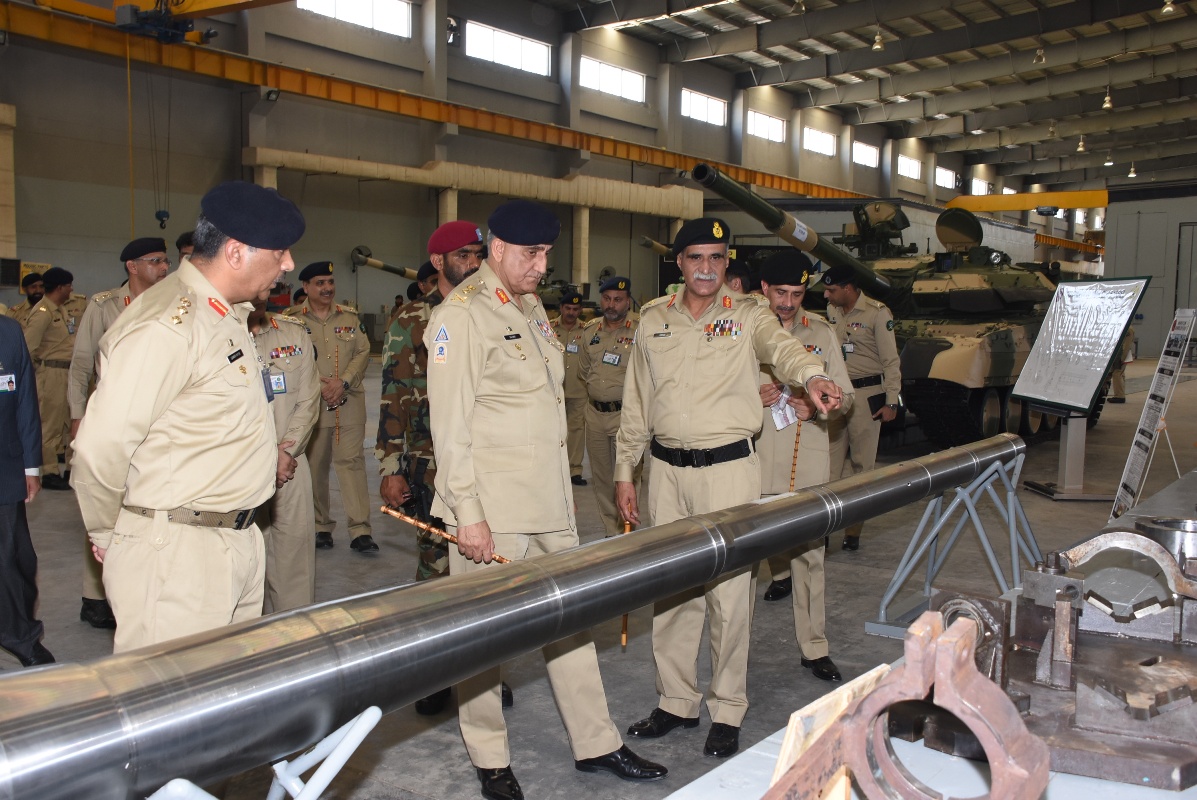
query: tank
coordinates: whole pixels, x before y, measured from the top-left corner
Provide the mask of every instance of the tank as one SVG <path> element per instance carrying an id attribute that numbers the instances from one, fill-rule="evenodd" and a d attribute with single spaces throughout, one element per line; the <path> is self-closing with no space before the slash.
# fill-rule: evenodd
<path id="1" fill-rule="evenodd" d="M 417 279 L 418 271 L 410 268 L 393 266 L 373 257 L 371 249 L 363 244 L 353 248 L 351 252 L 351 261 L 355 267 L 367 266 L 399 276 L 413 282 Z"/>
<path id="2" fill-rule="evenodd" d="M 901 363 L 904 405 L 916 415 L 927 438 L 939 447 L 952 447 L 1005 431 L 1030 436 L 1055 429 L 1059 418 L 1032 410 L 1010 394 L 1028 356 L 1057 285 L 1039 265 L 1011 264 L 1007 254 L 984 246 L 981 223 L 965 209 L 949 209 L 938 217 L 936 231 L 945 251 L 917 256 L 917 246 L 902 243 L 902 231 L 910 225 L 899 206 L 878 200 L 855 207 L 852 225 L 845 226 L 844 235 L 827 242 L 790 215 L 704 163 L 692 170 L 695 180 L 743 210 L 783 240 L 830 265 L 848 265 L 860 278 L 858 288 L 891 308 Z M 836 246 L 836 242 L 856 251 L 861 259 Z"/>

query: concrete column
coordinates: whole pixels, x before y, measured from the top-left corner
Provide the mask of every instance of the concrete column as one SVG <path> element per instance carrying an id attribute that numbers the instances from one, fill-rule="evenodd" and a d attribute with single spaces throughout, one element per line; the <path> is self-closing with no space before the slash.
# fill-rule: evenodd
<path id="1" fill-rule="evenodd" d="M 254 174 L 254 183 L 263 187 L 277 189 L 278 179 L 278 168 L 271 166 L 256 166 L 253 168 Z"/>
<path id="2" fill-rule="evenodd" d="M 426 96 L 439 99 L 447 99 L 447 32 L 448 0 L 426 0 L 417 7 L 420 17 L 418 33 L 424 52 L 425 67 L 422 78 L 422 93 Z"/>
<path id="3" fill-rule="evenodd" d="M 579 286 L 589 280 L 589 259 L 590 208 L 585 206 L 574 206 L 573 211 L 572 261 L 570 283 Z"/>
<path id="4" fill-rule="evenodd" d="M 745 164 L 745 153 L 744 146 L 748 111 L 747 90 L 743 89 L 735 89 L 729 106 L 730 158 L 731 162 L 737 164 Z"/>
<path id="5" fill-rule="evenodd" d="M 894 140 L 886 138 L 880 146 L 881 195 L 885 197 L 896 197 L 894 186 L 894 177 L 896 173 L 897 151 Z"/>
<path id="6" fill-rule="evenodd" d="M 852 150 L 854 137 L 854 130 L 852 126 L 841 122 L 837 146 L 837 158 L 839 167 L 840 185 L 850 190 L 854 189 L 853 176 Z"/>
<path id="7" fill-rule="evenodd" d="M 562 101 L 560 105 L 558 123 L 566 127 L 577 130 L 580 126 L 580 101 L 579 92 L 581 48 L 581 40 L 577 33 L 564 33 L 558 51 L 558 62 L 559 82 L 562 92 Z"/>
<path id="8" fill-rule="evenodd" d="M 458 202 L 459 193 L 457 189 L 451 188 L 447 188 L 440 191 L 437 198 L 438 208 L 438 225 L 459 219 Z"/>
<path id="9" fill-rule="evenodd" d="M 657 77 L 657 116 L 656 146 L 670 151 L 679 152 L 683 149 L 680 96 L 682 88 L 682 73 L 679 64 L 662 63 L 658 66 Z"/>
<path id="10" fill-rule="evenodd" d="M 924 193 L 925 201 L 930 204 L 936 204 L 936 196 L 935 171 L 937 164 L 937 159 L 934 152 L 927 152 L 923 157 L 923 175 L 925 188 Z"/>
<path id="11" fill-rule="evenodd" d="M 17 258 L 17 248 L 15 204 L 15 158 L 13 140 L 16 118 L 16 106 L 0 104 L 0 258 Z"/>

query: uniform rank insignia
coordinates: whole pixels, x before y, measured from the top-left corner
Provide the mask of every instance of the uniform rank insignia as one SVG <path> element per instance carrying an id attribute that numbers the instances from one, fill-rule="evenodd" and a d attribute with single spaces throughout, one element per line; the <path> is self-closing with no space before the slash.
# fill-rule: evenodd
<path id="1" fill-rule="evenodd" d="M 131 297 L 127 296 L 125 296 L 123 301 L 125 306 L 127 306 L 131 303 L 132 299 Z"/>
<path id="2" fill-rule="evenodd" d="M 301 355 L 303 351 L 301 347 L 293 345 L 287 345 L 279 348 L 271 349 L 269 358 L 273 359 L 289 357 Z"/>
<path id="3" fill-rule="evenodd" d="M 704 326 L 704 331 L 707 336 L 736 336 L 740 335 L 742 328 L 742 323 L 731 320 L 717 320 Z"/>
<path id="4" fill-rule="evenodd" d="M 886 330 L 891 332 L 894 328 L 894 321 L 889 319 L 886 323 Z"/>
<path id="5" fill-rule="evenodd" d="M 589 343 L 590 346 L 596 345 L 600 343 L 601 339 L 599 333 L 596 331 Z"/>
<path id="6" fill-rule="evenodd" d="M 551 341 L 556 341 L 556 336 L 551 326 L 546 320 L 534 320 L 536 325 L 546 340 Z"/>
<path id="7" fill-rule="evenodd" d="M 863 323 L 857 322 L 849 323 L 849 327 L 853 329 L 862 329 L 866 327 Z"/>
<path id="8" fill-rule="evenodd" d="M 715 238 L 719 239 L 723 239 L 723 230 L 719 222 L 717 221 L 713 223 L 712 230 L 712 234 Z"/>
<path id="9" fill-rule="evenodd" d="M 218 299 L 210 297 L 208 302 L 211 308 L 212 308 L 222 317 L 226 316 L 229 312 L 228 308 Z"/>
<path id="10" fill-rule="evenodd" d="M 439 329 L 434 339 L 434 343 L 442 343 L 450 341 L 450 337 L 444 325 L 442 325 Z"/>
<path id="11" fill-rule="evenodd" d="M 805 327 L 810 327 L 808 317 L 804 315 L 804 316 L 801 317 L 801 324 Z"/>
<path id="12" fill-rule="evenodd" d="M 502 304 L 506 304 L 510 302 L 510 299 L 506 292 L 501 288 L 496 288 L 495 292 L 497 297 Z"/>
<path id="13" fill-rule="evenodd" d="M 731 297 L 725 295 L 722 300 L 723 307 L 730 309 L 733 305 Z M 717 223 L 715 227 L 718 227 Z"/>
<path id="14" fill-rule="evenodd" d="M 822 349 L 815 345 L 806 345 L 806 350 L 811 353 L 817 355 L 822 355 Z"/>
<path id="15" fill-rule="evenodd" d="M 353 326 L 334 326 L 334 333 L 339 335 L 340 334 L 347 333 L 352 334 L 356 332 L 357 328 Z"/>

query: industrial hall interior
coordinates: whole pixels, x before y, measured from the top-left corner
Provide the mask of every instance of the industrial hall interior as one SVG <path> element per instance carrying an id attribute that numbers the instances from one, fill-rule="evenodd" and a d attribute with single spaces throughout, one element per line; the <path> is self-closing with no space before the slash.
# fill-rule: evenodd
<path id="1" fill-rule="evenodd" d="M 1197 0 L 0 0 L 0 799 L 451 800 L 744 800 L 748 798 L 1197 798 L 1197 206 Z"/>

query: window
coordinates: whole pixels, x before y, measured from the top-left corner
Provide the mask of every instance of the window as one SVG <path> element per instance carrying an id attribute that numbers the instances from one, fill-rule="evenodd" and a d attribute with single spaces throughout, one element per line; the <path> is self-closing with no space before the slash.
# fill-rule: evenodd
<path id="1" fill-rule="evenodd" d="M 991 187 L 989 183 L 983 180 L 975 178 L 971 180 L 971 194 L 975 196 L 990 194 Z"/>
<path id="2" fill-rule="evenodd" d="M 1017 194 L 1018 192 L 1016 189 L 1008 187 L 1003 187 L 1002 194 L 1006 195 L 1013 194 Z"/>
<path id="3" fill-rule="evenodd" d="M 750 135 L 780 143 L 785 141 L 785 121 L 759 112 L 749 110 L 747 120 L 747 130 Z"/>
<path id="4" fill-rule="evenodd" d="M 638 102 L 645 102 L 645 76 L 641 74 L 586 57 L 581 57 L 579 84 L 584 87 Z"/>
<path id="5" fill-rule="evenodd" d="M 1087 213 L 1085 209 L 1075 209 L 1074 223 L 1077 225 L 1085 225 L 1087 217 Z"/>
<path id="6" fill-rule="evenodd" d="M 467 20 L 465 31 L 465 48 L 467 56 L 477 58 L 532 73 L 546 76 L 550 74 L 550 49 L 549 45 Z"/>
<path id="7" fill-rule="evenodd" d="M 915 180 L 921 179 L 922 163 L 917 159 L 912 158 L 899 154 L 897 171 L 900 176 Z"/>
<path id="8" fill-rule="evenodd" d="M 1062 220 L 1066 218 L 1066 210 L 1062 208 L 1058 208 L 1054 216 L 1058 219 Z"/>
<path id="9" fill-rule="evenodd" d="M 956 173 L 949 169 L 945 169 L 942 167 L 935 167 L 935 186 L 941 186 L 945 189 L 956 189 Z"/>
<path id="10" fill-rule="evenodd" d="M 687 89 L 682 89 L 682 116 L 716 125 L 725 125 L 727 121 L 727 104 L 721 100 L 691 91 Z"/>
<path id="11" fill-rule="evenodd" d="M 853 142 L 852 153 L 854 163 L 860 165 L 871 168 L 878 168 L 880 161 L 880 152 L 879 148 L 862 142 Z"/>
<path id="12" fill-rule="evenodd" d="M 411 4 L 405 0 L 297 0 L 297 8 L 390 34 L 411 38 Z"/>
<path id="13" fill-rule="evenodd" d="M 1089 230 L 1099 230 L 1103 228 L 1103 224 L 1104 220 L 1101 216 L 1095 216 L 1093 225 Z"/>
<path id="14" fill-rule="evenodd" d="M 804 127 L 803 134 L 803 148 L 827 156 L 834 156 L 836 152 L 836 137 L 829 133 L 810 127 Z"/>

